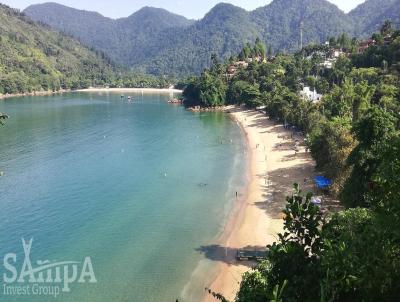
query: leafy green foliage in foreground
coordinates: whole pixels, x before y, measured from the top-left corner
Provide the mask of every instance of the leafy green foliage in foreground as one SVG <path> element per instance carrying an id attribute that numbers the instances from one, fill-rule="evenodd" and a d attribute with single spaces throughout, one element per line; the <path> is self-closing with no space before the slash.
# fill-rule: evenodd
<path id="1" fill-rule="evenodd" d="M 236 302 L 263 301 L 276 301 L 277 290 L 281 289 L 279 301 L 397 301 L 400 294 L 400 286 L 397 281 L 400 277 L 400 253 L 399 212 L 382 212 L 380 207 L 372 209 L 359 208 L 346 210 L 335 214 L 326 221 L 323 220 L 318 207 L 310 202 L 310 194 L 304 198 L 296 185 L 294 194 L 287 199 L 287 205 L 284 211 L 286 215 L 284 227 L 284 234 L 280 234 L 278 242 L 269 247 L 268 259 L 244 275 L 241 286 L 236 298 Z"/>

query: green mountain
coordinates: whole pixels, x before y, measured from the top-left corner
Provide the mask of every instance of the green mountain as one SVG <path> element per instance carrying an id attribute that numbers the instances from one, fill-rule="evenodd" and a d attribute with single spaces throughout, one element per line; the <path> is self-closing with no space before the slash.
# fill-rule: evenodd
<path id="1" fill-rule="evenodd" d="M 385 19 L 398 16 L 398 8 L 385 10 L 383 6 L 391 7 L 400 0 L 369 0 L 350 14 L 346 14 L 333 4 L 325 0 L 274 0 L 270 4 L 250 12 L 235 6 L 223 3 L 216 5 L 202 20 L 192 21 L 160 9 L 146 7 L 127 18 L 113 20 L 92 12 L 81 11 L 53 3 L 29 6 L 24 12 L 34 19 L 46 23 L 55 28 L 73 35 L 89 46 L 102 50 L 116 61 L 144 73 L 186 75 L 200 72 L 204 67 L 209 66 L 211 54 L 215 54 L 222 59 L 237 53 L 246 42 L 253 42 L 258 37 L 275 51 L 294 51 L 300 48 L 300 28 L 303 28 L 303 44 L 324 42 L 329 36 L 337 36 L 344 32 L 352 36 L 360 36 L 374 28 Z M 381 11 L 369 6 L 371 2 L 382 3 Z M 371 25 L 361 26 L 372 20 Z M 364 18 L 367 11 L 371 15 Z"/>
<path id="2" fill-rule="evenodd" d="M 325 42 L 329 36 L 337 36 L 344 32 L 354 35 L 353 21 L 335 5 L 325 0 L 275 0 L 268 5 L 251 12 L 252 18 L 258 25 L 263 35 L 263 40 L 268 42 L 274 49 L 282 51 L 283 50 L 292 51 L 300 48 L 300 28 L 303 27 L 303 40 L 304 44 Z"/>
<path id="3" fill-rule="evenodd" d="M 44 3 L 46 4 L 32 5 L 25 9 L 23 12 L 33 19 L 47 24 L 56 29 L 71 35 L 77 38 L 89 46 L 99 49 L 105 52 L 117 62 L 129 66 L 135 66 L 159 50 L 158 39 L 163 36 L 162 31 L 172 28 L 183 28 L 192 24 L 192 21 L 180 16 L 170 13 L 163 9 L 149 7 L 145 7 L 128 17 L 115 20 L 103 16 L 98 13 L 74 9 L 55 3 Z"/>
<path id="4" fill-rule="evenodd" d="M 20 12 L 0 4 L 0 94 L 49 90 L 54 90 L 85 87 L 93 84 L 102 83 L 104 78 L 114 72 L 110 60 L 101 53 L 92 51 L 82 45 L 78 41 L 52 30 L 47 26 L 37 24 Z"/>
<path id="5" fill-rule="evenodd" d="M 349 16 L 355 21 L 357 32 L 367 35 L 372 32 L 377 31 L 382 24 L 384 20 L 388 19 L 392 21 L 396 27 L 400 27 L 400 0 L 367 0 L 366 2 L 360 5 L 349 13 Z"/>
<path id="6" fill-rule="evenodd" d="M 200 72 L 201 68 L 209 65 L 211 54 L 215 53 L 220 57 L 226 57 L 233 54 L 236 54 L 245 42 L 252 42 L 256 39 L 258 32 L 247 11 L 229 4 L 218 4 L 201 20 L 182 30 L 172 30 L 164 33 L 168 36 L 159 38 L 157 43 L 160 47 L 159 51 L 137 66 L 142 71 L 159 74 L 168 74 L 171 70 L 181 75 Z"/>

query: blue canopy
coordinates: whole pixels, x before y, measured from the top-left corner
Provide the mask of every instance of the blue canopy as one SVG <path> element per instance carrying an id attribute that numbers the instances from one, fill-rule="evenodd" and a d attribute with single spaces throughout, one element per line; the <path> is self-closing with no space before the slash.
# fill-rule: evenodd
<path id="1" fill-rule="evenodd" d="M 316 176 L 314 179 L 316 184 L 318 188 L 322 189 L 326 188 L 332 184 L 332 181 L 323 176 Z"/>

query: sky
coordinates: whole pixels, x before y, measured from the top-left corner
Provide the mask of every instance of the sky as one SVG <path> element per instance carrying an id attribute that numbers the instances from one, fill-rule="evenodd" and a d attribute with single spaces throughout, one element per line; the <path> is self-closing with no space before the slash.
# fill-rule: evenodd
<path id="1" fill-rule="evenodd" d="M 98 12 L 105 16 L 113 18 L 127 17 L 144 6 L 152 6 L 166 9 L 171 12 L 181 15 L 191 19 L 200 19 L 214 6 L 220 2 L 228 2 L 246 9 L 251 10 L 267 4 L 272 0 L 184 0 L 102 0 L 18 0 L 0 0 L 0 2 L 15 8 L 23 9 L 32 4 L 47 2 L 55 2 L 75 8 Z M 349 11 L 366 0 L 328 0 L 336 5 L 345 12 Z"/>

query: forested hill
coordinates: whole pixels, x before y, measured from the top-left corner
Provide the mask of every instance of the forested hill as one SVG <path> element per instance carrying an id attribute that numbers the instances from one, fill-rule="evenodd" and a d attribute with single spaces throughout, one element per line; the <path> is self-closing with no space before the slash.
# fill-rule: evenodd
<path id="1" fill-rule="evenodd" d="M 88 49 L 75 40 L 52 30 L 46 26 L 39 25 L 19 12 L 4 5 L 0 5 L 0 94 L 52 90 L 86 87 L 93 84 L 103 83 L 103 79 L 113 72 L 112 64 L 106 56 Z"/>
<path id="2" fill-rule="evenodd" d="M 386 19 L 392 19 L 396 25 L 399 14 L 399 0 L 368 0 L 350 13 L 346 14 L 333 4 L 325 0 L 273 0 L 270 4 L 250 12 L 229 4 L 218 4 L 202 20 L 192 21 L 160 9 L 146 7 L 127 18 L 114 20 L 95 13 L 69 8 L 52 2 L 28 7 L 24 12 L 35 19 L 46 23 L 55 28 L 73 35 L 88 45 L 104 51 L 117 62 L 147 73 L 185 75 L 200 72 L 204 67 L 209 66 L 211 54 L 215 53 L 221 59 L 237 53 L 245 42 L 254 42 L 257 36 L 275 51 L 291 51 L 298 50 L 300 46 L 300 27 L 303 26 L 304 44 L 324 42 L 329 36 L 336 36 L 344 32 L 351 36 L 364 36 L 374 31 Z"/>
<path id="3" fill-rule="evenodd" d="M 336 36 L 344 32 L 352 36 L 359 34 L 354 31 L 352 19 L 339 9 L 336 5 L 324 0 L 275 0 L 268 5 L 255 10 L 251 14 L 252 19 L 256 22 L 264 40 L 268 45 L 272 45 L 274 49 L 282 51 L 286 50 L 289 51 L 298 50 L 300 47 L 300 27 L 303 26 L 304 44 L 325 42 L 328 37 Z"/>
<path id="4" fill-rule="evenodd" d="M 349 13 L 349 16 L 355 21 L 356 29 L 359 32 L 365 33 L 377 31 L 384 20 L 387 19 L 391 20 L 395 27 L 400 27 L 400 0 L 367 0 L 366 2 L 360 5 Z"/>
<path id="5" fill-rule="evenodd" d="M 170 13 L 165 10 L 149 7 L 145 7 L 126 18 L 115 20 L 105 17 L 97 13 L 74 9 L 55 3 L 47 3 L 29 6 L 24 12 L 33 19 L 48 24 L 54 28 L 72 35 L 88 45 L 105 52 L 117 62 L 129 66 L 134 66 L 148 57 L 154 55 L 155 51 L 158 51 L 165 41 L 159 39 L 162 31 L 176 27 L 184 27 L 189 26 L 193 22 L 183 17 Z"/>

